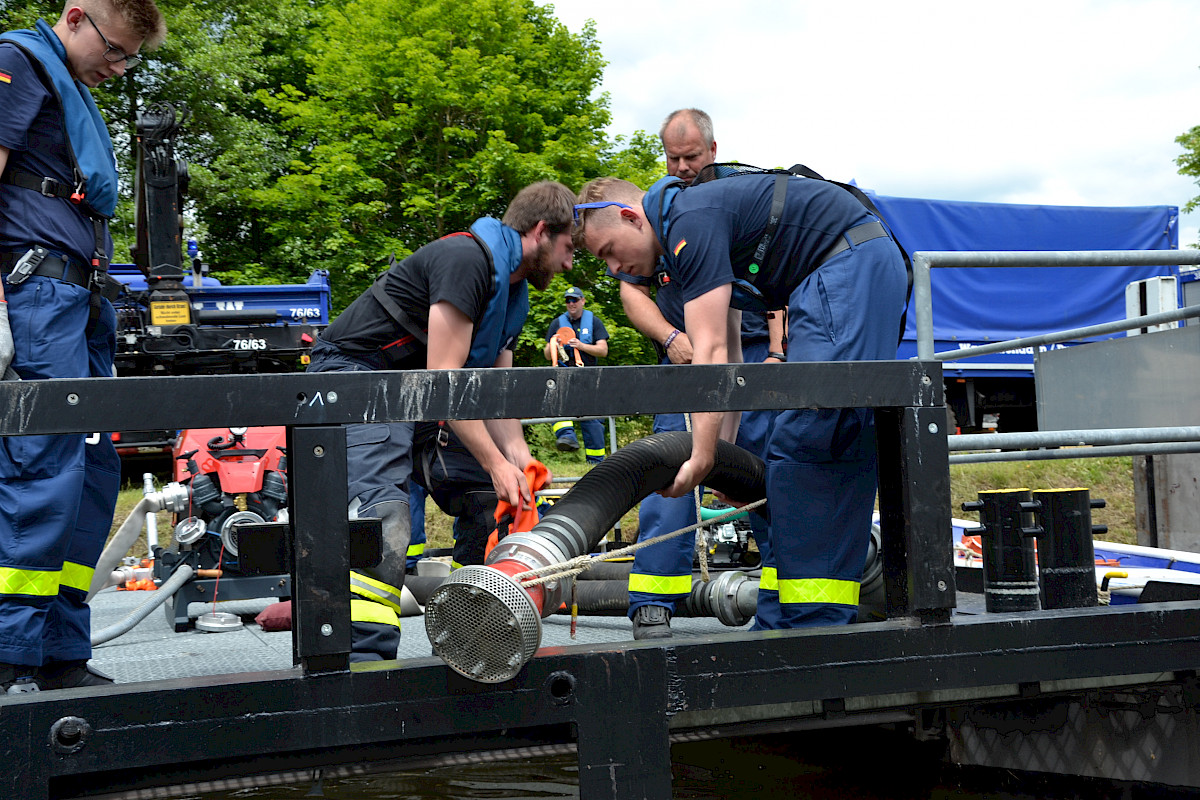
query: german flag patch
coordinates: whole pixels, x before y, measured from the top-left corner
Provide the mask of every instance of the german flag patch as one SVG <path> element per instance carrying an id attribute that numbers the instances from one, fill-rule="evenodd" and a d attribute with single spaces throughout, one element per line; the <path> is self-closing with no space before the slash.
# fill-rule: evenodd
<path id="1" fill-rule="evenodd" d="M 4 72 L 0 72 L 0 83 L 11 84 L 12 78 L 10 74 Z"/>
<path id="2" fill-rule="evenodd" d="M 686 239 L 681 239 L 674 250 L 674 255 L 677 257 L 681 251 L 687 244 Z"/>

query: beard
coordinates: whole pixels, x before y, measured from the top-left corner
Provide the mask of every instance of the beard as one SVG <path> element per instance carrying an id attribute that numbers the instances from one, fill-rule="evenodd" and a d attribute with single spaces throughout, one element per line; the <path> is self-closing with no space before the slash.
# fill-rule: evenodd
<path id="1" fill-rule="evenodd" d="M 540 245 L 535 255 L 533 267 L 527 275 L 527 281 L 538 291 L 544 291 L 548 288 L 555 273 L 552 258 L 554 249 L 552 240 Z"/>

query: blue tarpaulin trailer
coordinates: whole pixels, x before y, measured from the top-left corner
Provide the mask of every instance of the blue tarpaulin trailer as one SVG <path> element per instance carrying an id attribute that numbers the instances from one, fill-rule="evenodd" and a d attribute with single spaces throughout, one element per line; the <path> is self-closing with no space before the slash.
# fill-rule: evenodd
<path id="1" fill-rule="evenodd" d="M 1179 274 L 1178 267 L 1004 268 L 940 268 L 932 271 L 932 302 L 935 348 L 937 352 L 1125 319 L 1125 287 L 1133 282 L 1158 276 Z M 1155 250 L 1178 249 L 1178 210 L 1175 206 L 1091 207 L 962 202 L 869 195 L 909 255 L 922 251 Z M 993 418 L 1002 430 L 1030 430 L 1036 425 L 1032 351 L 1006 352 L 944 363 L 948 403 L 963 431 L 991 427 Z M 906 331 L 898 354 L 902 358 L 916 356 L 915 314 L 910 304 Z"/>

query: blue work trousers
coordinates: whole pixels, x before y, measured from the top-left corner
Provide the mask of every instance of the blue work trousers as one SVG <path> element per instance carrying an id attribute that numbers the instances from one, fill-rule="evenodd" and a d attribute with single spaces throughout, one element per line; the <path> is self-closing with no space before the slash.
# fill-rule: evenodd
<path id="1" fill-rule="evenodd" d="M 662 605 L 673 611 L 676 602 L 686 597 L 690 590 L 695 548 L 695 534 L 684 534 L 636 552 L 630 578 L 629 617 L 643 605 Z M 640 502 L 638 542 L 696 524 L 695 497 L 666 498 L 657 493 L 652 493 Z M 757 455 L 763 455 L 773 411 L 743 412 L 736 444 Z M 685 416 L 681 414 L 662 414 L 655 417 L 653 429 L 654 433 L 687 430 Z M 768 541 L 766 521 L 757 514 L 750 514 L 751 524 L 761 553 Z M 744 346 L 743 357 L 747 362 L 764 360 L 768 349 L 768 342 Z"/>
<path id="2" fill-rule="evenodd" d="M 347 447 L 348 503 L 359 502 L 357 512 L 360 517 L 371 517 L 371 507 L 381 503 L 394 502 L 408 503 L 408 485 L 412 470 L 413 424 L 408 422 L 350 424 L 346 428 Z M 370 371 L 387 368 L 376 354 L 345 354 L 338 348 L 319 339 L 312 350 L 312 358 L 306 372 L 347 371 Z"/>
<path id="3" fill-rule="evenodd" d="M 82 434 L 0 437 L 0 662 L 37 666 L 54 661 L 85 660 L 91 657 L 90 612 L 86 599 L 96 564 L 110 531 L 120 480 L 120 464 L 108 433 L 94 434 L 86 444 Z M 15 348 L 13 367 L 23 380 L 112 376 L 116 320 L 112 305 L 99 297 L 98 315 L 89 320 L 91 292 L 79 286 L 47 277 L 31 277 L 18 286 L 4 284 Z"/>
<path id="4" fill-rule="evenodd" d="M 873 413 L 868 409 L 783 410 L 773 419 L 767 444 L 767 494 L 772 522 L 765 556 L 755 627 L 769 629 L 841 624 L 856 620 L 859 585 L 867 549 L 877 480 Z M 902 259 L 890 239 L 880 238 L 855 245 L 824 264 L 794 290 L 789 299 L 789 361 L 837 361 L 894 359 L 900 323 L 906 300 L 906 276 Z"/>
<path id="5" fill-rule="evenodd" d="M 604 425 L 600 419 L 588 419 L 586 420 L 560 420 L 553 423 L 552 430 L 555 435 L 556 439 L 562 438 L 578 442 L 573 425 L 578 427 L 582 435 L 587 463 L 598 463 L 602 461 L 605 455 Z"/>

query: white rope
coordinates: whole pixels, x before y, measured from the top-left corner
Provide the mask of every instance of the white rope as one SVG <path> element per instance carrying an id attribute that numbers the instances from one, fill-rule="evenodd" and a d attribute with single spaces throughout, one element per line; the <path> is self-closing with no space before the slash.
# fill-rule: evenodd
<path id="1" fill-rule="evenodd" d="M 700 566 L 701 579 L 704 583 L 709 583 L 708 554 L 704 536 L 698 534 L 694 540 L 694 550 Z M 701 508 L 701 494 L 700 485 L 698 484 L 693 490 L 695 520 L 700 521 L 702 517 Z M 688 412 L 684 414 L 686 428 L 689 433 L 694 435 L 692 428 L 692 414 Z"/>
<path id="2" fill-rule="evenodd" d="M 766 503 L 764 498 L 737 508 L 732 508 L 715 517 L 626 547 L 598 556 L 587 554 L 565 561 L 517 574 L 512 577 L 523 586 L 529 587 L 580 574 L 600 562 L 622 558 L 645 548 L 698 529 L 724 522 L 744 512 L 752 511 Z"/>

